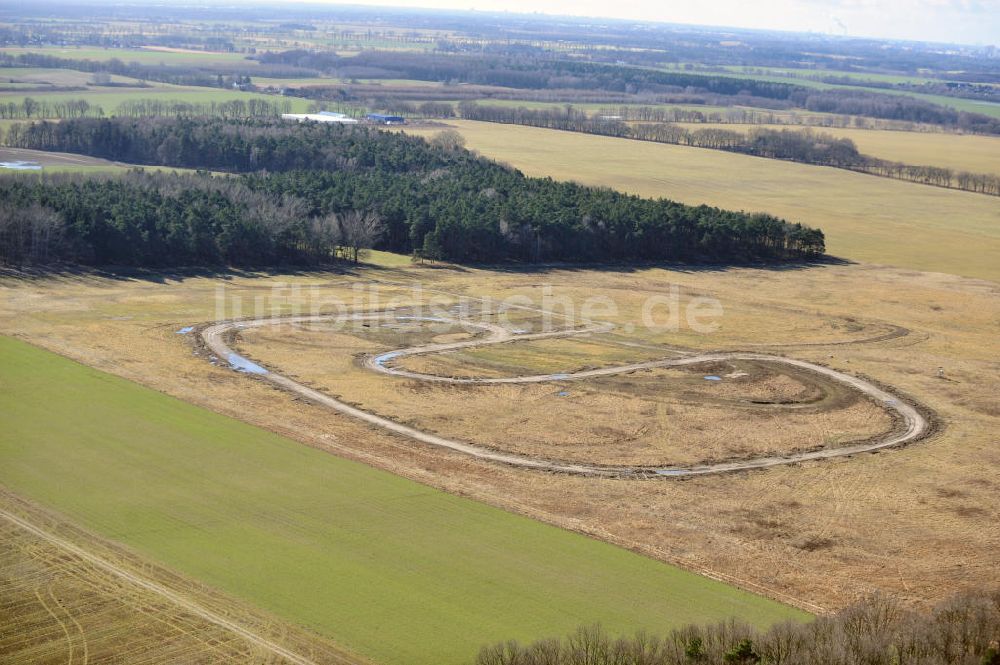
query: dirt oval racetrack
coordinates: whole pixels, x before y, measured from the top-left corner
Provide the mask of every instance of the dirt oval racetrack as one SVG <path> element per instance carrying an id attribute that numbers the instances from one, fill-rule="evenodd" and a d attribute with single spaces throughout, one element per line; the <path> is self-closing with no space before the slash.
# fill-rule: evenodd
<path id="1" fill-rule="evenodd" d="M 865 379 L 802 360 L 771 354 L 736 352 L 692 353 L 675 357 L 566 373 L 482 378 L 458 378 L 410 371 L 390 365 L 400 358 L 523 341 L 608 332 L 613 325 L 593 323 L 584 327 L 531 334 L 519 334 L 498 324 L 475 322 L 461 318 L 411 316 L 390 311 L 366 312 L 350 314 L 298 316 L 223 322 L 201 327 L 199 335 L 210 352 L 236 369 L 256 376 L 315 403 L 401 436 L 489 461 L 530 469 L 585 476 L 636 478 L 679 478 L 757 469 L 846 456 L 899 446 L 921 439 L 931 431 L 931 423 L 916 406 Z M 864 395 L 895 415 L 900 424 L 890 432 L 873 440 L 833 447 L 688 466 L 647 466 L 570 463 L 499 451 L 426 432 L 346 403 L 246 359 L 231 348 L 227 338 L 234 331 L 277 324 L 356 321 L 383 319 L 389 316 L 400 320 L 445 323 L 481 329 L 486 335 L 471 340 L 408 347 L 366 357 L 362 364 L 371 371 L 416 380 L 459 384 L 534 383 L 582 380 L 649 369 L 679 367 L 714 361 L 744 360 L 788 366 L 814 373 Z"/>

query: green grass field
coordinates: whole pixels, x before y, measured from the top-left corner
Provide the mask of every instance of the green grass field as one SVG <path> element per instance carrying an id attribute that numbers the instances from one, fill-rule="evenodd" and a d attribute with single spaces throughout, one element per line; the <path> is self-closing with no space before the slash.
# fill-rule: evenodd
<path id="1" fill-rule="evenodd" d="M 686 622 L 715 621 L 735 614 L 760 626 L 784 619 L 805 620 L 808 614 L 598 541 L 430 488 L 312 448 L 172 398 L 10 338 L 0 336 L 0 483 L 16 493 L 57 510 L 85 527 L 179 571 L 326 636 L 378 662 L 437 665 L 470 661 L 481 645 L 508 638 L 525 640 L 564 633 L 583 623 L 602 622 L 610 631 L 661 630 Z"/>
<path id="2" fill-rule="evenodd" d="M 31 68 L 0 67 L 0 86 L 7 87 L 29 87 L 40 88 L 44 86 L 85 86 L 91 83 L 93 79 L 93 73 L 67 69 Z M 117 83 L 139 84 L 137 79 L 116 75 L 110 75 L 110 81 Z"/>
<path id="3" fill-rule="evenodd" d="M 411 255 L 402 254 L 377 250 L 369 250 L 362 255 L 362 261 L 365 263 L 382 267 L 407 267 L 412 265 Z"/>

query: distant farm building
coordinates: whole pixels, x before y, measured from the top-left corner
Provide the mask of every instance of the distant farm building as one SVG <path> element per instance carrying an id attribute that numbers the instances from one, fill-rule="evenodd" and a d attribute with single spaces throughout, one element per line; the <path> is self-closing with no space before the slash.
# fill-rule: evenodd
<path id="1" fill-rule="evenodd" d="M 367 120 L 379 124 L 391 125 L 398 124 L 405 124 L 405 118 L 401 116 L 373 113 L 366 116 Z"/>
<path id="2" fill-rule="evenodd" d="M 309 121 L 326 123 L 357 124 L 357 120 L 349 117 L 342 113 L 327 112 L 325 111 L 317 113 L 297 114 L 292 113 L 282 114 L 282 119 L 287 120 L 293 120 L 299 122 Z"/>

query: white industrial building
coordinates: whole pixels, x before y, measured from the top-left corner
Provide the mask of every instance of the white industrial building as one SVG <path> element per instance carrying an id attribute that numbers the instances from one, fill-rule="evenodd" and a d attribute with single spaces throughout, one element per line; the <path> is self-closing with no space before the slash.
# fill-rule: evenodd
<path id="1" fill-rule="evenodd" d="M 282 114 L 282 119 L 287 120 L 293 120 L 299 122 L 311 121 L 314 122 L 335 123 L 346 124 L 357 124 L 357 120 L 349 117 L 342 113 L 322 111 L 318 113 L 295 114 L 291 113 Z"/>

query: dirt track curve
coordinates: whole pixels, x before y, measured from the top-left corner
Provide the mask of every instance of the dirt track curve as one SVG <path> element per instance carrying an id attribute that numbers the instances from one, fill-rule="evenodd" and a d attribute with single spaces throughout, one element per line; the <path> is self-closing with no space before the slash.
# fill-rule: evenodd
<path id="1" fill-rule="evenodd" d="M 657 467 L 568 463 L 503 452 L 425 432 L 353 406 L 249 361 L 234 351 L 226 340 L 229 332 L 275 324 L 383 320 L 393 312 L 379 311 L 340 315 L 316 315 L 223 322 L 202 328 L 199 334 L 209 350 L 236 369 L 254 374 L 304 398 L 388 431 L 428 444 L 456 451 L 484 460 L 532 469 L 586 476 L 648 478 L 655 477 L 686 477 L 764 468 L 801 462 L 834 458 L 898 446 L 920 439 L 930 431 L 930 423 L 917 408 L 866 380 L 819 365 L 787 357 L 757 353 L 731 352 L 703 353 L 576 372 L 492 378 L 459 378 L 414 372 L 390 366 L 389 362 L 400 358 L 512 342 L 608 332 L 614 327 L 610 324 L 593 324 L 586 327 L 532 334 L 518 334 L 500 325 L 439 316 L 433 317 L 394 315 L 395 320 L 445 323 L 483 330 L 488 335 L 465 341 L 409 347 L 364 358 L 364 366 L 373 371 L 416 380 L 461 384 L 507 384 L 578 380 L 655 368 L 676 367 L 714 361 L 747 360 L 787 365 L 817 373 L 862 393 L 898 416 L 901 426 L 881 439 L 831 448 L 804 451 L 778 456 L 765 456 L 704 465 Z"/>

